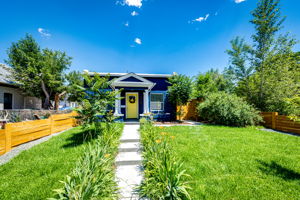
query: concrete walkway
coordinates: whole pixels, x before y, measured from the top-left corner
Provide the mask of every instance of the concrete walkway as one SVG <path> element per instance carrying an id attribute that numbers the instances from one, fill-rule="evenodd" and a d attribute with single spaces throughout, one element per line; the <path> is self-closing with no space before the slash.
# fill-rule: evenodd
<path id="1" fill-rule="evenodd" d="M 125 124 L 123 132 L 121 138 L 121 142 L 119 148 L 119 152 L 116 159 L 116 178 L 119 188 L 120 200 L 139 200 L 138 192 L 136 190 L 137 186 L 139 186 L 142 180 L 142 158 L 140 150 L 140 135 L 138 131 L 140 126 L 136 124 Z"/>

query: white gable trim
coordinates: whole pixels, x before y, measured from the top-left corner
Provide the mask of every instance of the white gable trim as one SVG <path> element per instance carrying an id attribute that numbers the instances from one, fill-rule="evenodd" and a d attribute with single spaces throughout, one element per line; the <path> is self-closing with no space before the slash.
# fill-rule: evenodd
<path id="1" fill-rule="evenodd" d="M 116 79 L 115 81 L 121 81 L 126 79 L 130 77 L 133 77 L 143 82 L 148 83 L 152 83 L 152 82 L 142 77 L 137 75 L 138 74 L 133 73 L 129 73 L 124 76 L 120 76 L 122 77 Z"/>
<path id="2" fill-rule="evenodd" d="M 111 84 L 111 85 L 113 88 L 118 87 L 145 87 L 149 89 L 150 91 L 155 85 L 156 84 L 134 73 L 129 73 L 125 75 L 113 80 Z M 141 81 L 142 82 L 138 82 L 122 81 L 128 78 L 130 77 L 133 77 Z"/>

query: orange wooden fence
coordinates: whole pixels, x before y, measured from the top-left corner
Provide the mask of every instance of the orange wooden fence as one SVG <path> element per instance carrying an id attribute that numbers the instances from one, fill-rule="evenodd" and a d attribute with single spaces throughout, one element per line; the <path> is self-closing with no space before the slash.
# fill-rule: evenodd
<path id="1" fill-rule="evenodd" d="M 194 99 L 190 101 L 186 104 L 187 105 L 182 106 L 181 111 L 182 112 L 181 119 L 179 119 L 179 116 L 177 116 L 177 120 L 191 120 L 198 121 L 199 117 L 197 112 L 197 108 L 198 104 L 202 101 Z M 177 112 L 180 112 L 180 106 L 177 106 Z"/>
<path id="2" fill-rule="evenodd" d="M 59 114 L 50 116 L 48 119 L 30 121 L 26 121 L 15 123 L 9 123 L 5 125 L 5 129 L 0 129 L 0 155 L 1 155 L 11 150 L 12 147 L 34 140 L 55 133 L 68 129 L 72 127 L 76 126 L 76 121 L 74 117 L 77 114 L 74 112 L 66 114 Z"/>
<path id="3" fill-rule="evenodd" d="M 300 122 L 296 122 L 290 119 L 286 116 L 282 115 L 278 115 L 278 113 L 276 112 L 262 112 L 261 115 L 263 117 L 264 121 L 264 126 L 271 128 L 275 130 L 279 130 L 280 131 L 293 133 L 300 134 Z"/>

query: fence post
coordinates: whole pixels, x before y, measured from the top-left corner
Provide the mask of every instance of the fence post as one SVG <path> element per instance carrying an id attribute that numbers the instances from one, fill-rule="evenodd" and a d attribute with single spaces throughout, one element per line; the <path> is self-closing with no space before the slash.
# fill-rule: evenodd
<path id="1" fill-rule="evenodd" d="M 5 124 L 5 130 L 4 128 L 5 132 L 5 153 L 10 151 L 11 149 L 11 129 L 10 124 Z"/>
<path id="2" fill-rule="evenodd" d="M 54 133 L 54 122 L 52 114 L 49 118 L 50 124 L 50 135 Z"/>
<path id="3" fill-rule="evenodd" d="M 73 126 L 74 128 L 77 124 L 76 117 L 75 119 L 76 115 L 76 113 L 74 110 L 71 114 L 71 116 L 73 120 Z"/>
<path id="4" fill-rule="evenodd" d="M 278 112 L 272 112 L 272 129 L 276 129 L 276 119 L 278 115 Z"/>

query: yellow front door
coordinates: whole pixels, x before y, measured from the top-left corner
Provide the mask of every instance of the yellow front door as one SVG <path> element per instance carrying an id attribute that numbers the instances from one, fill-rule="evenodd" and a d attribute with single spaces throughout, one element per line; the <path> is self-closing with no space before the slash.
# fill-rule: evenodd
<path id="1" fill-rule="evenodd" d="M 126 118 L 131 119 L 135 118 L 136 120 L 138 117 L 138 93 L 126 93 Z"/>

